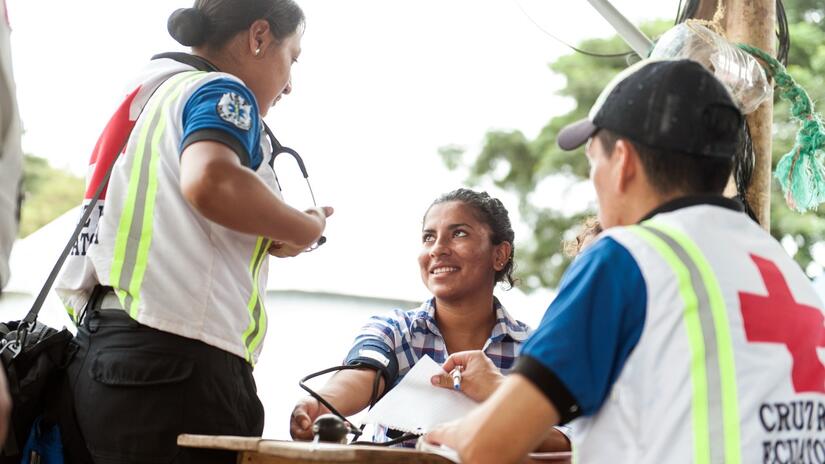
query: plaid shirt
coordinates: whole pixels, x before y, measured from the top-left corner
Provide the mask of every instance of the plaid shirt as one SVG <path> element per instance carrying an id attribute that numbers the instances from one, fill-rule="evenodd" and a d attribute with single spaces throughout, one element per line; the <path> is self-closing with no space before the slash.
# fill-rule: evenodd
<path id="1" fill-rule="evenodd" d="M 435 298 L 423 302 L 419 308 L 407 311 L 396 309 L 389 315 L 371 317 L 354 341 L 354 346 L 365 340 L 375 340 L 383 343 L 391 351 L 395 352 L 399 366 L 399 375 L 393 386 L 398 383 L 421 357 L 428 355 L 439 364 L 443 364 L 449 355 L 444 339 L 437 325 L 435 315 Z M 521 344 L 528 338 L 531 329 L 525 324 L 511 317 L 495 297 L 494 306 L 496 314 L 496 323 L 482 350 L 505 375 L 513 366 Z M 386 435 L 386 428 L 378 426 L 373 438 L 376 443 L 390 440 Z M 403 446 L 414 446 L 416 440 L 408 440 Z"/>

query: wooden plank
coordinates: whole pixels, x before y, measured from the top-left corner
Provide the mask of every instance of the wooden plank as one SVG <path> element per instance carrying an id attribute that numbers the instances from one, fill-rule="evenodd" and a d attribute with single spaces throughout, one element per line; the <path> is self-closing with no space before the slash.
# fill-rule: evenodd
<path id="1" fill-rule="evenodd" d="M 259 443 L 258 454 L 293 459 L 293 462 L 308 463 L 312 462 L 351 463 L 366 463 L 370 464 L 391 463 L 405 464 L 410 463 L 433 464 L 448 464 L 452 461 L 434 454 L 426 453 L 410 449 L 355 445 L 341 445 L 320 443 L 292 442 L 266 440 Z"/>
<path id="2" fill-rule="evenodd" d="M 220 436 L 182 434 L 178 436 L 177 442 L 178 446 L 196 448 L 241 451 L 257 451 L 259 442 L 263 439 L 256 437 Z"/>
<path id="3" fill-rule="evenodd" d="M 209 449 L 217 449 L 238 451 L 240 455 L 239 462 L 251 463 L 256 462 L 266 462 L 275 463 L 279 462 L 298 463 L 336 462 L 347 463 L 395 463 L 448 464 L 452 461 L 434 454 L 420 452 L 412 449 L 320 443 L 267 440 L 251 437 L 181 435 L 177 438 L 179 446 Z"/>
<path id="4" fill-rule="evenodd" d="M 394 464 L 450 464 L 451 461 L 441 456 L 411 449 L 356 445 L 340 445 L 336 444 L 269 440 L 251 437 L 182 435 L 177 438 L 179 446 L 211 449 L 220 449 L 238 451 L 238 464 L 316 464 L 320 462 L 333 463 Z M 528 463 L 551 462 L 558 464 L 570 464 L 569 454 L 559 452 L 557 456 L 550 456 L 545 459 L 524 461 Z"/>

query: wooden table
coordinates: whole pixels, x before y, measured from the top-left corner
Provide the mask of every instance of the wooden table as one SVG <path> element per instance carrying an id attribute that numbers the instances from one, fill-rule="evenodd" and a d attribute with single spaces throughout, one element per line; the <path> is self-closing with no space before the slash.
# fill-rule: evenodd
<path id="1" fill-rule="evenodd" d="M 178 446 L 198 448 L 228 450 L 238 452 L 238 464 L 316 464 L 320 462 L 333 463 L 397 464 L 452 464 L 450 460 L 436 454 L 426 453 L 412 449 L 318 443 L 271 440 L 247 437 L 189 435 L 179 435 Z M 532 459 L 524 462 L 530 463 L 551 462 L 558 464 L 570 464 L 569 454 L 561 453 L 554 457 L 537 460 Z"/>

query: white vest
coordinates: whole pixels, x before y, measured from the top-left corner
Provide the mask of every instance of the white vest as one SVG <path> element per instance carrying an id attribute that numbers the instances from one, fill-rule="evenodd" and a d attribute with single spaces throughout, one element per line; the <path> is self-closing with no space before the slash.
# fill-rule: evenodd
<path id="1" fill-rule="evenodd" d="M 822 304 L 809 280 L 776 241 L 745 215 L 719 207 L 702 205 L 657 215 L 642 226 L 614 228 L 605 233 L 626 248 L 638 264 L 647 288 L 646 318 L 640 338 L 598 414 L 573 421 L 575 461 L 583 463 L 825 463 L 825 329 Z M 797 351 L 792 355 L 788 343 Z"/>
<path id="2" fill-rule="evenodd" d="M 241 357 L 254 365 L 261 350 L 267 323 L 264 301 L 267 272 L 269 239 L 233 231 L 204 218 L 187 203 L 180 192 L 180 150 L 183 108 L 189 97 L 206 82 L 221 78 L 238 79 L 228 74 L 215 72 L 180 71 L 181 64 L 159 59 L 157 74 L 168 79 L 152 94 L 131 133 L 124 154 L 118 157 L 109 183 L 102 215 L 95 211 L 82 244 L 84 253 L 70 257 L 56 289 L 71 313 L 83 309 L 96 282 L 114 287 L 124 309 L 136 320 L 147 326 L 204 342 Z M 262 134 L 263 161 L 256 173 L 280 196 L 275 175 L 268 163 L 272 153 L 267 138 Z M 168 77 L 170 66 L 176 69 L 172 77 Z"/>

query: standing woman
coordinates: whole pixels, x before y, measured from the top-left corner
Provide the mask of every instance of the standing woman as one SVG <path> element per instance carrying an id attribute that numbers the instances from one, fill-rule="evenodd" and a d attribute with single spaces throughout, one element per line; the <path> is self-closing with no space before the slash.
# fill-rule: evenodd
<path id="1" fill-rule="evenodd" d="M 116 159 L 104 200 L 87 228 L 57 289 L 71 313 L 82 308 L 76 342 L 79 348 L 67 371 L 75 412 L 60 422 L 70 462 L 121 463 L 184 463 L 233 462 L 232 456 L 177 448 L 176 437 L 181 433 L 260 436 L 265 421 L 252 374 L 268 324 L 263 299 L 266 281 L 267 253 L 282 257 L 296 255 L 319 241 L 332 208 L 298 211 L 282 202 L 275 174 L 269 164 L 272 153 L 262 119 L 277 100 L 291 91 L 290 71 L 299 54 L 305 15 L 292 0 L 197 0 L 193 8 L 177 10 L 169 19 L 169 32 L 180 44 L 192 46 L 192 54 L 170 53 L 156 56 L 138 78 L 138 82 L 105 129 L 91 158 L 96 168 L 89 185 L 91 193 L 111 160 Z"/>

